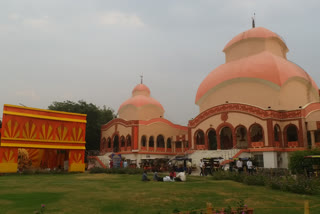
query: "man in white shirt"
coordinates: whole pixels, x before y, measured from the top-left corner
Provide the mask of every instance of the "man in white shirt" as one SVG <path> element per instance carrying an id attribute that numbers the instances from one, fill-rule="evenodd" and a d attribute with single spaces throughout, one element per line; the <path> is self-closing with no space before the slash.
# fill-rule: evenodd
<path id="1" fill-rule="evenodd" d="M 240 173 L 244 172 L 243 171 L 243 163 L 241 159 L 242 158 L 239 158 L 236 164 L 239 174 Z"/>
<path id="2" fill-rule="evenodd" d="M 203 161 L 202 160 L 201 158 L 200 160 L 199 166 L 200 168 L 200 176 L 204 176 L 204 167 L 205 165 Z"/>
<path id="3" fill-rule="evenodd" d="M 247 162 L 247 167 L 250 175 L 251 173 L 252 175 L 253 169 L 253 165 L 251 159 L 249 158 Z"/>

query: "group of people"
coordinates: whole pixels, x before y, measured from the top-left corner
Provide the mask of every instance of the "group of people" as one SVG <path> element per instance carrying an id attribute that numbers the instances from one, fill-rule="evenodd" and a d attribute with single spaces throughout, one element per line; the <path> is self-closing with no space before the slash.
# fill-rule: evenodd
<path id="1" fill-rule="evenodd" d="M 157 172 L 154 172 L 153 179 L 153 181 L 170 182 L 178 181 L 179 182 L 185 182 L 186 180 L 186 175 L 184 171 L 177 174 L 176 173 L 173 169 L 168 176 L 160 177 Z M 147 176 L 147 171 L 144 171 L 143 175 L 142 176 L 142 181 L 150 181 L 150 180 Z"/>
<path id="2" fill-rule="evenodd" d="M 239 173 L 242 173 L 244 171 L 243 160 L 240 158 L 239 158 L 236 163 L 236 168 L 237 168 Z M 249 174 L 252 174 L 253 172 L 253 164 L 251 158 L 249 158 L 246 163 L 246 166 Z"/>

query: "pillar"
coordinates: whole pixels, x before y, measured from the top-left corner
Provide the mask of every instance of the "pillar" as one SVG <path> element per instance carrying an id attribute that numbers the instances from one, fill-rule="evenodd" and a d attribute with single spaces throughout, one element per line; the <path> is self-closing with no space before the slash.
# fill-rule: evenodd
<path id="1" fill-rule="evenodd" d="M 166 139 L 164 139 L 165 141 L 165 152 L 167 152 L 167 143 Z"/>
<path id="2" fill-rule="evenodd" d="M 85 171 L 84 156 L 84 150 L 70 150 L 69 153 L 69 166 L 68 171 L 71 172 L 83 172 Z"/>
<path id="3" fill-rule="evenodd" d="M 0 173 L 16 173 L 18 168 L 18 148 L 2 147 L 0 147 Z"/>
<path id="4" fill-rule="evenodd" d="M 312 130 L 311 132 L 310 130 L 311 142 L 311 146 L 312 148 L 316 148 L 315 139 L 314 130 Z"/>

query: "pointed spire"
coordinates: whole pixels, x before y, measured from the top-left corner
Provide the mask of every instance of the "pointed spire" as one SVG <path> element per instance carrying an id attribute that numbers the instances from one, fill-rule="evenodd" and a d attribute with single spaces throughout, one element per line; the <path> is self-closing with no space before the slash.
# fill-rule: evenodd
<path id="1" fill-rule="evenodd" d="M 143 72 L 140 76 L 141 80 L 141 84 L 143 84 Z"/>
<path id="2" fill-rule="evenodd" d="M 254 15 L 252 18 L 252 28 L 255 28 L 255 12 Z"/>

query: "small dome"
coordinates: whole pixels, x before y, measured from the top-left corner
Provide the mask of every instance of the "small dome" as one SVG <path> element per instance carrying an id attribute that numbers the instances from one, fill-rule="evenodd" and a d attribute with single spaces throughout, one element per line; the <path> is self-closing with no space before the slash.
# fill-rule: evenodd
<path id="1" fill-rule="evenodd" d="M 251 38 L 276 38 L 280 40 L 285 46 L 287 48 L 285 43 L 278 34 L 275 33 L 265 28 L 261 27 L 256 27 L 258 28 L 253 28 L 244 32 L 240 33 L 227 43 L 227 45 L 225 46 L 223 51 L 226 51 L 228 48 L 242 40 L 248 39 Z"/>
<path id="2" fill-rule="evenodd" d="M 127 105 L 132 105 L 136 107 L 139 107 L 147 105 L 154 105 L 158 107 L 164 111 L 164 109 L 162 105 L 156 100 L 154 98 L 141 95 L 137 95 L 137 96 L 132 97 L 127 100 L 123 103 L 122 102 L 121 106 L 120 106 L 118 111 L 120 111 L 120 109 Z"/>
<path id="3" fill-rule="evenodd" d="M 133 96 L 142 94 L 143 95 L 150 96 L 150 90 L 146 85 L 142 84 L 139 84 L 133 89 L 132 94 Z"/>
<path id="4" fill-rule="evenodd" d="M 150 96 L 150 90 L 146 85 L 142 84 L 138 84 L 133 90 L 132 93 L 132 97 L 127 100 L 121 104 L 118 110 L 119 118 L 121 118 L 127 120 L 149 120 L 155 118 L 163 117 L 164 111 L 164 109 L 162 105 L 155 99 Z"/>

